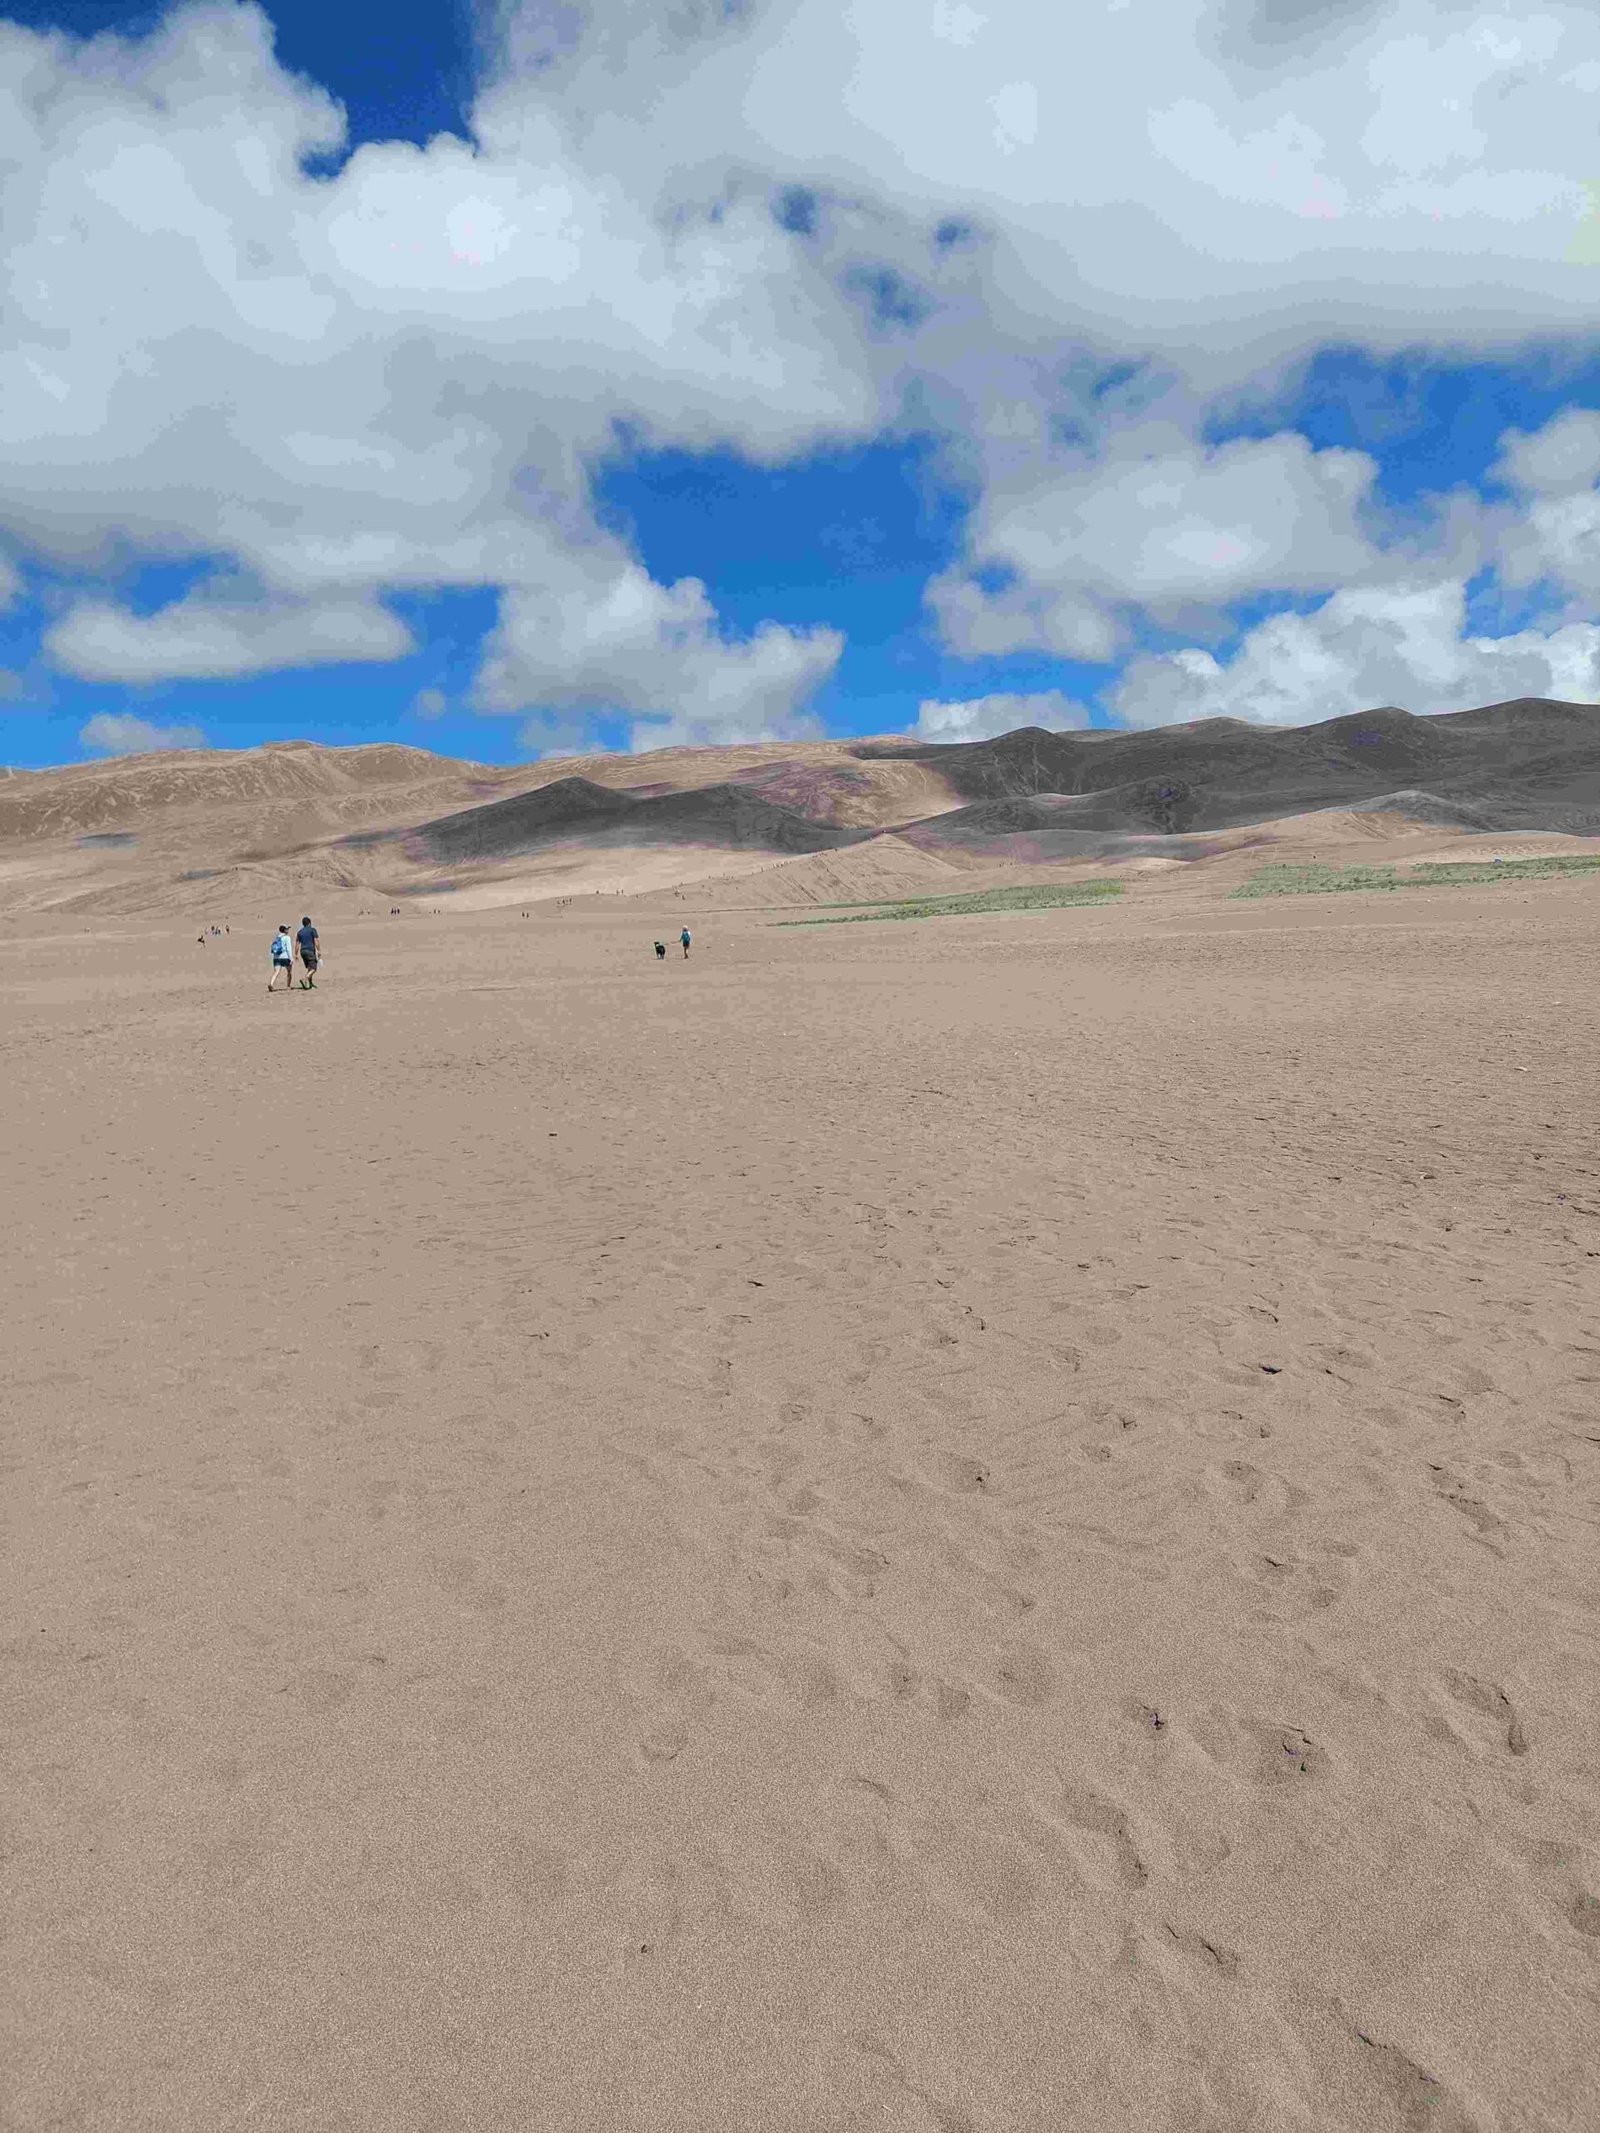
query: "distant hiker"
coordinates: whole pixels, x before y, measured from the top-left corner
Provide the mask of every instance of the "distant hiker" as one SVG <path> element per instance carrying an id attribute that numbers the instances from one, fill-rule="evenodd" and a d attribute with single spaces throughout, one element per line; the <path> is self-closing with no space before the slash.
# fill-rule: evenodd
<path id="1" fill-rule="evenodd" d="M 296 936 L 298 952 L 305 974 L 302 984 L 305 989 L 314 989 L 315 977 L 319 962 L 319 934 L 307 915 L 303 920 Z"/>
<path id="2" fill-rule="evenodd" d="M 683 957 L 687 959 L 690 953 L 691 941 L 690 929 L 685 924 L 681 931 L 679 936 L 682 948 Z"/>
<path id="3" fill-rule="evenodd" d="M 666 944 L 658 938 L 653 944 L 658 961 L 664 961 L 666 954 Z"/>
<path id="4" fill-rule="evenodd" d="M 268 985 L 269 992 L 274 991 L 276 978 L 281 968 L 285 978 L 284 991 L 291 990 L 294 947 L 288 924 L 280 924 L 271 946 L 272 973 Z"/>

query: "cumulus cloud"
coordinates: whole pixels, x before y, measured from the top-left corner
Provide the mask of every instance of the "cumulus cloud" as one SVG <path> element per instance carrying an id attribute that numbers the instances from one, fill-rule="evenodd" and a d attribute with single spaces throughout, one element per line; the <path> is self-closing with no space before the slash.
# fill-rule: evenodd
<path id="1" fill-rule="evenodd" d="M 324 657 L 393 656 L 398 624 L 321 631 L 340 599 L 395 587 L 540 585 L 596 536 L 589 479 L 625 423 L 634 438 L 780 459 L 830 437 L 870 433 L 886 403 L 874 359 L 857 332 L 858 307 L 773 220 L 764 188 L 671 214 L 626 172 L 584 156 L 538 99 L 514 99 L 485 114 L 480 151 L 452 138 L 362 146 L 330 180 L 307 176 L 305 161 L 342 145 L 342 118 L 326 94 L 277 67 L 265 14 L 231 2 L 180 9 L 149 38 L 76 44 L 0 21 L 0 135 L 7 143 L 8 239 L 0 252 L 13 309 L 0 361 L 0 527 L 47 562 L 110 570 L 129 556 L 222 557 L 294 609 L 304 646 Z M 94 605 L 53 636 L 84 672 L 254 672 L 294 651 L 284 607 L 269 626 L 184 615 L 176 625 L 140 626 Z M 701 678 L 717 662 L 714 632 L 702 645 Z M 737 687 L 750 659 L 731 653 Z"/>
<path id="2" fill-rule="evenodd" d="M 1029 694 L 995 693 L 964 701 L 923 700 L 911 731 L 919 739 L 934 742 L 958 742 L 985 739 L 1026 727 L 1062 730 L 1085 728 L 1090 722 L 1088 710 L 1056 690 Z"/>
<path id="3" fill-rule="evenodd" d="M 1120 432 L 1097 458 L 1080 453 L 991 487 L 972 516 L 966 567 L 937 578 L 928 595 L 946 644 L 975 655 L 1038 647 L 1089 660 L 1111 660 L 1130 631 L 1120 610 L 1137 608 L 1162 620 L 1191 607 L 1219 607 L 1252 593 L 1319 590 L 1370 571 L 1379 557 L 1361 519 L 1377 470 L 1370 456 L 1346 449 L 1315 450 L 1297 433 L 1236 440 L 1209 448 L 1178 433 L 1170 423 L 1139 423 Z"/>
<path id="4" fill-rule="evenodd" d="M 724 637 L 702 582 L 691 578 L 663 587 L 636 564 L 600 557 L 503 596 L 498 624 L 486 643 L 478 690 L 481 708 L 507 712 L 535 707 L 627 713 L 642 720 L 633 733 L 636 747 L 792 736 L 805 731 L 804 704 L 833 670 L 843 650 L 843 635 L 831 629 L 796 630 L 767 623 L 743 641 Z"/>
<path id="5" fill-rule="evenodd" d="M 1301 724 L 1380 704 L 1396 704 L 1417 713 L 1441 712 L 1530 694 L 1586 703 L 1600 700 L 1600 626 L 1571 622 L 1546 631 L 1527 629 L 1499 637 L 1466 634 L 1466 586 L 1460 579 L 1342 590 L 1310 614 L 1283 613 L 1255 625 L 1224 661 L 1200 647 L 1134 658 L 1105 697 L 1110 708 L 1131 726 L 1150 727 L 1220 715 L 1264 723 Z"/>
<path id="6" fill-rule="evenodd" d="M 1600 593 L 1600 432 L 1600 413 L 1586 408 L 1568 408 L 1536 432 L 1509 431 L 1501 440 L 1501 455 L 1492 473 L 1517 495 L 1518 508 L 1499 514 L 1500 534 L 1496 559 L 1502 581 L 1512 587 L 1548 586 L 1556 596 L 1569 596 L 1569 619 L 1580 619 Z"/>
<path id="7" fill-rule="evenodd" d="M 936 575 L 926 587 L 926 601 L 943 645 L 965 657 L 1001 656 L 1023 650 L 1043 650 L 1086 663 L 1113 662 L 1128 633 L 1124 617 L 1093 597 L 1068 586 L 1040 586 L 1015 572 L 958 568 Z"/>
<path id="8" fill-rule="evenodd" d="M 853 349 L 850 305 L 810 270 L 756 198 L 672 220 L 604 163 L 585 165 L 536 102 L 500 110 L 482 154 L 457 139 L 363 145 L 330 181 L 305 176 L 303 160 L 340 144 L 342 121 L 326 95 L 278 68 L 260 9 L 228 4 L 181 10 L 148 40 L 75 46 L 0 22 L 0 134 L 7 142 L 13 340 L 0 358 L 0 519 L 43 553 L 91 562 L 118 542 L 160 552 L 226 552 L 279 587 L 510 582 L 535 571 L 549 538 L 586 525 L 585 462 L 609 446 L 618 419 L 681 444 L 723 442 L 769 457 L 875 422 L 879 392 Z"/>
<path id="9" fill-rule="evenodd" d="M 1593 486 L 1600 477 L 1600 411 L 1575 406 L 1561 412 L 1537 432 L 1507 431 L 1500 440 L 1500 455 L 1492 471 L 1495 478 L 1520 491 L 1544 495 L 1562 495 Z"/>
<path id="10" fill-rule="evenodd" d="M 407 627 L 377 602 L 354 599 L 309 602 L 221 600 L 200 593 L 143 617 L 108 602 L 82 601 L 46 632 L 42 647 L 53 664 L 82 679 L 140 684 L 167 679 L 231 678 L 332 662 L 389 661 L 403 656 L 415 647 Z"/>
<path id="11" fill-rule="evenodd" d="M 71 670 L 132 679 L 251 673 L 312 658 L 398 657 L 400 626 L 378 600 L 386 588 L 502 588 L 477 700 L 486 708 L 619 708 L 659 736 L 789 731 L 840 654 L 833 632 L 726 631 L 697 579 L 658 583 L 602 541 L 590 485 L 618 441 L 736 451 L 772 465 L 817 446 L 931 424 L 975 488 L 971 547 L 930 593 L 945 643 L 971 655 L 1033 647 L 1109 663 L 1144 617 L 1189 631 L 1242 597 L 1407 582 L 1424 556 L 1373 531 L 1370 462 L 1285 434 L 1209 449 L 1195 441 L 1216 395 L 1324 345 L 1491 347 L 1593 333 L 1591 103 L 1600 79 L 1600 15 L 1573 0 L 1490 14 L 1452 1 L 1167 0 L 1154 38 L 1148 8 L 989 7 L 960 0 L 561 0 L 489 0 L 493 71 L 471 115 L 476 142 L 368 143 L 325 178 L 306 169 L 345 145 L 339 107 L 277 64 L 260 7 L 201 0 L 141 39 L 70 40 L 0 21 L 0 139 L 6 144 L 8 337 L 0 350 L 0 537 L 31 560 L 112 572 L 130 557 L 211 558 L 262 588 L 262 617 L 248 620 L 217 589 L 161 619 L 90 601 L 49 633 Z M 1531 534 L 1502 541 L 1507 571 L 1589 586 L 1588 481 L 1551 473 L 1567 443 L 1508 445 Z"/>
<path id="12" fill-rule="evenodd" d="M 202 729 L 192 725 L 160 726 L 133 715 L 103 713 L 91 717 L 80 729 L 79 738 L 82 745 L 93 752 L 114 755 L 197 748 L 206 745 Z"/>
<path id="13" fill-rule="evenodd" d="M 413 699 L 410 708 L 412 715 L 422 719 L 432 720 L 441 717 L 448 707 L 448 700 L 443 690 L 429 686 L 420 690 Z"/>
<path id="14" fill-rule="evenodd" d="M 504 104 L 536 99 L 578 121 L 592 150 L 662 190 L 688 193 L 729 164 L 928 216 L 957 215 L 996 234 L 996 314 L 1147 343 L 1242 376 L 1270 352 L 1347 337 L 1407 346 L 1420 335 L 1465 343 L 1521 332 L 1588 333 L 1593 280 L 1573 254 L 1591 200 L 1590 105 L 1600 73 L 1600 19 L 1576 0 L 1547 0 L 1534 14 L 1466 8 L 1454 0 L 1391 0 L 1320 10 L 1276 0 L 1165 0 L 1156 37 L 1146 7 L 971 6 L 951 0 L 776 0 L 757 8 L 701 4 L 665 11 L 648 0 L 532 0 L 514 14 Z"/>

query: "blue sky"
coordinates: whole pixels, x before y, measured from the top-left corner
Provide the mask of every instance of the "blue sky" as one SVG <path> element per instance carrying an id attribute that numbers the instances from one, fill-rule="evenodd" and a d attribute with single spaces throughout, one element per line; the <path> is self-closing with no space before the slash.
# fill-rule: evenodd
<path id="1" fill-rule="evenodd" d="M 399 739 L 496 762 L 567 749 L 877 731 L 962 739 L 1012 726 L 1322 718 L 1383 701 L 1428 713 L 1525 693 L 1600 699 L 1600 347 L 1592 330 L 1600 248 L 1583 146 L 1600 96 L 1600 17 L 1564 0 L 1493 35 L 1448 0 L 1377 0 L 1354 15 L 1246 0 L 1166 0 L 1161 50 L 1126 4 L 1072 27 L 1044 0 L 988 14 L 963 0 L 763 0 L 669 10 L 629 0 L 433 0 L 431 5 L 0 0 L 0 127 L 22 145 L 3 178 L 6 311 L 0 334 L 0 761 L 29 766 L 148 745 Z"/>

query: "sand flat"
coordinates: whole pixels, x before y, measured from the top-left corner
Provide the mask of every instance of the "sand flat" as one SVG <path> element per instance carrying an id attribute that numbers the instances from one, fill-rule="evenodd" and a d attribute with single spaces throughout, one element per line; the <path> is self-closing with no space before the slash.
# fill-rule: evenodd
<path id="1" fill-rule="evenodd" d="M 267 998 L 273 907 L 196 946 L 195 926 L 11 930 L 3 946 L 8 2070 L 4 2120 L 94 2133 L 1556 2133 L 1595 2109 L 1600 2044 L 1600 884 L 1227 904 L 1158 883 L 1122 908 L 780 931 L 759 914 L 651 907 L 523 921 L 504 912 L 330 924 L 317 997 Z M 688 910 L 698 944 L 656 969 L 649 937 Z"/>

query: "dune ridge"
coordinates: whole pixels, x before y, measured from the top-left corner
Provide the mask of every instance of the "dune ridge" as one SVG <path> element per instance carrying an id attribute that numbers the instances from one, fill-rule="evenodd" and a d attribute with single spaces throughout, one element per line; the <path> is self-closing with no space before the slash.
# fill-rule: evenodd
<path id="1" fill-rule="evenodd" d="M 988 741 L 930 744 L 903 737 L 748 744 L 486 766 L 391 743 L 338 749 L 291 741 L 243 751 L 182 751 L 11 775 L 0 789 L 0 880 L 17 906 L 61 912 L 212 911 L 225 887 L 298 899 L 311 893 L 371 899 L 467 895 L 475 905 L 650 890 L 705 884 L 716 898 L 819 900 L 842 880 L 927 886 L 941 867 L 1032 870 L 1126 860 L 1144 867 L 1206 865 L 1246 835 L 1260 840 L 1367 840 L 1397 817 L 1420 833 L 1600 835 L 1600 707 L 1522 698 L 1435 717 L 1384 706 L 1294 729 L 1219 718 L 1146 731 L 1020 729 Z M 880 855 L 836 873 L 814 859 L 876 844 Z"/>

